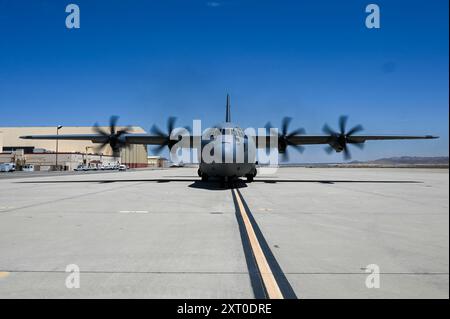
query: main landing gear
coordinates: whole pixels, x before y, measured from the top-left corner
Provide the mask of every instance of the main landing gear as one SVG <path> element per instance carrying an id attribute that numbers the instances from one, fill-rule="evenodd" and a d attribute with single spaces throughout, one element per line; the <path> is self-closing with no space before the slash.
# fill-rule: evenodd
<path id="1" fill-rule="evenodd" d="M 251 173 L 246 175 L 247 184 L 248 183 L 250 183 L 254 181 L 254 177 L 256 176 L 256 170 L 255 170 Z"/>
<path id="2" fill-rule="evenodd" d="M 203 181 L 208 181 L 208 175 L 201 172 L 199 168 L 198 171 L 198 176 L 202 178 L 200 179 Z"/>

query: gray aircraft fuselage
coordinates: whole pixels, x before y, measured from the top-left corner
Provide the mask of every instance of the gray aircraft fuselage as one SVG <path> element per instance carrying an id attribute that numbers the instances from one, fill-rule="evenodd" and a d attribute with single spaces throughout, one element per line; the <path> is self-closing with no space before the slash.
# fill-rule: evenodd
<path id="1" fill-rule="evenodd" d="M 225 122 L 216 126 L 209 135 L 212 138 L 208 141 L 202 141 L 201 152 L 199 158 L 200 165 L 199 166 L 198 174 L 204 181 L 211 177 L 218 177 L 226 180 L 246 176 L 249 181 L 252 181 L 257 172 L 256 169 L 256 154 L 248 150 L 255 150 L 254 140 L 246 136 L 241 128 L 231 122 L 230 98 L 227 93 Z M 211 160 L 212 155 L 216 156 Z M 215 152 L 219 152 L 219 154 L 213 154 Z"/>
<path id="2" fill-rule="evenodd" d="M 255 148 L 253 139 L 246 137 L 242 129 L 238 126 L 230 122 L 226 122 L 216 126 L 212 141 L 202 141 L 202 155 L 206 150 L 214 159 L 205 162 L 205 156 L 199 156 L 199 175 L 206 178 L 210 177 L 231 178 L 247 176 L 254 177 L 256 174 L 256 155 L 248 151 Z M 219 152 L 215 158 L 214 152 Z M 208 146 L 208 150 L 205 149 Z"/>

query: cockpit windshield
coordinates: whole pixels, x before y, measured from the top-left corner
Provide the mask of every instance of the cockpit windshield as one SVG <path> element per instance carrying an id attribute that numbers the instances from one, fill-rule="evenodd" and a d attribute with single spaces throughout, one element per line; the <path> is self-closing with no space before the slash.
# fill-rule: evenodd
<path id="1" fill-rule="evenodd" d="M 234 136 L 243 137 L 243 133 L 241 129 L 239 128 L 222 128 L 221 130 L 221 134 L 224 135 L 230 135 Z"/>

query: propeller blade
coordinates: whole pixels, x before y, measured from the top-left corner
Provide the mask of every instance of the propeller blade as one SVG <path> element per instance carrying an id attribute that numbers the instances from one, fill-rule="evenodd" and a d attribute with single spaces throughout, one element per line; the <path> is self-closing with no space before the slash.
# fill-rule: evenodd
<path id="1" fill-rule="evenodd" d="M 281 157 L 282 161 L 286 162 L 290 159 L 289 158 L 288 150 L 285 150 L 285 152 L 281 154 Z"/>
<path id="2" fill-rule="evenodd" d="M 351 154 L 347 145 L 346 144 L 343 150 L 343 155 L 345 160 L 350 160 L 351 158 Z"/>
<path id="3" fill-rule="evenodd" d="M 300 153 L 303 153 L 305 149 L 303 146 L 299 145 L 290 145 L 293 146 L 294 149 Z"/>
<path id="4" fill-rule="evenodd" d="M 109 136 L 109 134 L 101 129 L 98 124 L 99 123 L 95 123 L 93 127 L 93 130 L 97 133 L 103 136 Z"/>
<path id="5" fill-rule="evenodd" d="M 364 129 L 362 125 L 356 125 L 356 126 L 351 129 L 351 130 L 347 132 L 347 136 L 350 136 L 361 131 L 363 131 L 363 129 Z"/>
<path id="6" fill-rule="evenodd" d="M 266 130 L 266 134 L 271 135 L 272 135 L 273 132 L 274 134 L 274 128 L 272 124 L 270 123 L 272 122 L 267 122 L 265 126 L 264 126 Z"/>
<path id="7" fill-rule="evenodd" d="M 329 146 L 325 147 L 325 149 L 324 149 L 327 154 L 331 154 L 334 150 L 331 146 L 327 145 Z"/>
<path id="8" fill-rule="evenodd" d="M 132 132 L 131 126 L 127 126 L 126 128 L 119 130 L 118 130 L 116 134 L 118 137 L 124 134 L 128 134 L 131 130 Z"/>
<path id="9" fill-rule="evenodd" d="M 158 136 L 166 136 L 166 135 L 158 126 L 154 125 L 153 125 L 150 130 L 151 133 Z"/>
<path id="10" fill-rule="evenodd" d="M 301 135 L 306 133 L 305 129 L 301 128 L 299 128 L 295 130 L 288 134 L 287 137 L 290 137 L 296 135 Z"/>
<path id="11" fill-rule="evenodd" d="M 168 118 L 167 123 L 167 135 L 171 136 L 170 135 L 175 127 L 175 123 L 177 118 L 172 116 Z"/>
<path id="12" fill-rule="evenodd" d="M 115 128 L 116 130 L 116 125 L 119 118 L 119 117 L 114 115 L 110 117 L 110 134 L 112 134 L 112 135 L 116 133 Z"/>
<path id="13" fill-rule="evenodd" d="M 334 135 L 337 133 L 332 129 L 330 128 L 328 124 L 325 124 L 322 129 L 323 132 L 328 135 Z"/>
<path id="14" fill-rule="evenodd" d="M 104 142 L 99 145 L 94 147 L 94 149 L 96 153 L 101 152 L 104 148 L 109 142 L 110 141 L 106 141 Z"/>
<path id="15" fill-rule="evenodd" d="M 363 149 L 364 149 L 365 144 L 363 143 L 351 143 L 349 144 L 353 145 L 362 150 Z"/>
<path id="16" fill-rule="evenodd" d="M 341 116 L 340 116 L 339 120 L 339 124 L 340 132 L 342 135 L 345 135 L 345 131 L 346 125 L 348 118 L 348 116 L 343 116 L 345 115 Z"/>
<path id="17" fill-rule="evenodd" d="M 157 147 L 152 148 L 152 152 L 156 154 L 157 155 L 159 155 L 161 153 L 165 146 L 164 144 L 160 144 L 162 145 L 158 145 Z"/>
<path id="18" fill-rule="evenodd" d="M 282 128 L 281 133 L 284 137 L 285 136 L 287 135 L 288 127 L 292 119 L 291 117 L 284 117 L 282 121 Z"/>

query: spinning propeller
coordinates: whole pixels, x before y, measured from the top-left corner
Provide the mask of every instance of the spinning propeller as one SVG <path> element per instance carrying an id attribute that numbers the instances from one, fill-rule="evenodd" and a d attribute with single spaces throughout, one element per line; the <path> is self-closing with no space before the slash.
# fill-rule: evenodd
<path id="1" fill-rule="evenodd" d="M 109 123 L 109 132 L 105 131 L 99 127 L 98 123 L 94 123 L 93 130 L 104 137 L 104 142 L 96 148 L 96 152 L 102 150 L 105 146 L 109 144 L 112 149 L 115 157 L 117 156 L 121 148 L 128 146 L 122 136 L 133 129 L 129 126 L 123 129 L 117 130 L 117 122 L 119 118 L 118 116 L 111 116 Z"/>
<path id="2" fill-rule="evenodd" d="M 151 133 L 160 137 L 164 139 L 164 143 L 153 148 L 152 151 L 156 154 L 160 154 L 164 147 L 168 146 L 170 150 L 181 138 L 180 136 L 177 140 L 169 138 L 175 128 L 176 117 L 172 116 L 168 118 L 167 123 L 167 131 L 165 132 L 160 129 L 157 125 L 153 125 L 151 129 L 150 130 Z M 190 127 L 186 126 L 185 129 L 189 132 L 191 131 Z"/>
<path id="3" fill-rule="evenodd" d="M 297 135 L 305 134 L 305 130 L 302 128 L 298 128 L 293 131 L 288 132 L 288 128 L 290 123 L 293 119 L 290 117 L 284 117 L 282 121 L 281 132 L 278 132 L 278 149 L 282 156 L 282 161 L 289 161 L 289 156 L 287 146 L 291 146 L 301 153 L 304 151 L 304 147 L 300 145 L 293 144 L 290 139 L 294 136 Z M 273 127 L 269 121 L 265 126 L 266 130 L 267 130 L 271 133 Z"/>
<path id="4" fill-rule="evenodd" d="M 364 143 L 356 143 L 351 141 L 351 136 L 363 130 L 362 125 L 357 125 L 352 128 L 348 131 L 346 131 L 346 127 L 348 116 L 340 116 L 339 121 L 339 132 L 337 132 L 332 129 L 326 123 L 322 129 L 325 134 L 330 135 L 330 145 L 324 150 L 329 154 L 334 150 L 338 152 L 343 152 L 344 159 L 347 160 L 351 159 L 351 154 L 348 148 L 347 144 L 351 144 L 356 146 L 361 149 L 364 147 Z"/>

